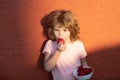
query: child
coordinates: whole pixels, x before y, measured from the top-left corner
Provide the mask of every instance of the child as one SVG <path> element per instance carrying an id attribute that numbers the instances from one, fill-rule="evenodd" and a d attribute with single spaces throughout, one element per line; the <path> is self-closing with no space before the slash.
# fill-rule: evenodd
<path id="1" fill-rule="evenodd" d="M 76 80 L 72 73 L 73 73 L 74 69 L 81 65 L 84 65 L 82 66 L 88 65 L 85 57 L 86 57 L 87 54 L 84 48 L 83 44 L 79 39 L 78 33 L 79 35 L 79 29 L 77 21 L 74 16 L 70 11 L 62 10 L 58 10 L 51 12 L 48 17 L 47 21 L 48 29 L 47 28 L 49 39 L 46 43 L 44 48 L 42 52 L 45 54 L 44 64 L 45 70 L 49 71 L 48 72 L 52 71 L 53 80 Z M 61 38 L 65 41 L 58 43 L 58 39 Z"/>

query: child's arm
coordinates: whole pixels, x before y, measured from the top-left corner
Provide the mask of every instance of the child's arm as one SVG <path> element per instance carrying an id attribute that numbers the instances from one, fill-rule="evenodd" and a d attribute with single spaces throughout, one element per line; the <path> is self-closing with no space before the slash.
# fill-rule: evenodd
<path id="1" fill-rule="evenodd" d="M 50 54 L 45 53 L 44 65 L 45 69 L 49 72 L 55 67 L 58 59 L 61 53 L 62 50 L 63 52 L 66 48 L 66 45 L 62 44 L 59 44 L 58 46 L 58 50 L 57 48 L 53 56 L 50 56 Z"/>
<path id="2" fill-rule="evenodd" d="M 81 65 L 84 66 L 88 66 L 88 64 L 86 58 L 87 57 L 81 59 Z"/>
<path id="3" fill-rule="evenodd" d="M 55 53 L 51 58 L 50 55 L 46 53 L 45 55 L 44 64 L 45 70 L 49 72 L 54 68 L 60 55 L 60 51 L 58 50 L 57 49 Z"/>

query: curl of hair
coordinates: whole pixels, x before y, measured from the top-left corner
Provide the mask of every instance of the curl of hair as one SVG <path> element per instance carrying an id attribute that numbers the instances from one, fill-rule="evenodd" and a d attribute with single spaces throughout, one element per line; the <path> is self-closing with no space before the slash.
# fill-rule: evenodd
<path id="1" fill-rule="evenodd" d="M 47 27 L 47 29 L 49 38 L 52 40 L 56 40 L 56 38 L 54 34 L 53 29 L 55 26 L 59 24 L 61 26 L 59 27 L 64 27 L 69 30 L 71 35 L 70 34 L 70 39 L 73 41 L 79 39 L 79 35 L 78 37 L 79 31 L 80 30 L 78 24 L 78 23 L 75 17 L 70 11 L 64 10 L 57 10 L 52 12 L 48 15 L 47 24 L 48 29 Z"/>

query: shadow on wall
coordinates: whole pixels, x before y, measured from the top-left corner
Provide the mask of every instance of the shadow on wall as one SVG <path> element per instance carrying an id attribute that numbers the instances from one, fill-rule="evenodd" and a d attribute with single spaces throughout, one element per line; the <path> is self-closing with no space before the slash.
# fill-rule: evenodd
<path id="1" fill-rule="evenodd" d="M 40 54 L 37 64 L 38 62 L 38 67 L 40 70 L 42 76 L 41 77 L 42 79 L 47 80 L 52 80 L 52 77 L 51 72 L 46 72 L 44 68 L 44 64 L 43 66 L 44 62 L 44 53 L 43 55 L 42 51 L 44 47 L 46 42 L 48 41 L 49 37 L 47 31 L 48 26 L 47 21 L 49 15 L 55 11 L 53 11 L 43 17 L 41 18 L 40 23 L 42 26 L 43 30 L 43 34 L 46 38 L 46 39 L 43 43 L 40 50 Z"/>
<path id="2" fill-rule="evenodd" d="M 42 45 L 41 49 L 40 50 L 40 55 L 38 59 L 37 65 L 40 70 L 41 74 L 40 72 L 41 78 L 41 79 L 46 80 L 52 80 L 52 77 L 51 72 L 49 72 L 45 71 L 44 66 L 44 54 L 42 53 L 43 47 L 44 49 L 45 43 L 48 41 L 46 40 L 45 40 Z"/>
<path id="3" fill-rule="evenodd" d="M 43 17 L 42 18 L 40 21 L 41 26 L 42 24 L 43 31 L 43 35 L 44 35 L 48 38 L 49 38 L 48 35 L 47 30 L 48 26 L 47 23 L 46 23 L 49 15 L 47 15 Z"/>
<path id="4" fill-rule="evenodd" d="M 89 53 L 87 57 L 89 65 L 93 66 L 95 70 L 94 75 L 93 75 L 91 80 L 99 80 L 97 79 L 102 80 L 120 80 L 120 75 L 119 77 L 120 71 L 119 72 L 120 64 L 119 60 L 120 56 L 120 45 L 116 45 L 118 46 L 114 46 L 107 48 L 103 48 L 99 50 L 94 51 Z"/>

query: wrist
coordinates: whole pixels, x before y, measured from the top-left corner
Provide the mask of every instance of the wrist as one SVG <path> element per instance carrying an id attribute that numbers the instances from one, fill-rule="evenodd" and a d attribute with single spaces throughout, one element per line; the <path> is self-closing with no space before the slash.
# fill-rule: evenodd
<path id="1" fill-rule="evenodd" d="M 55 51 L 62 52 L 62 50 L 58 49 Z"/>

